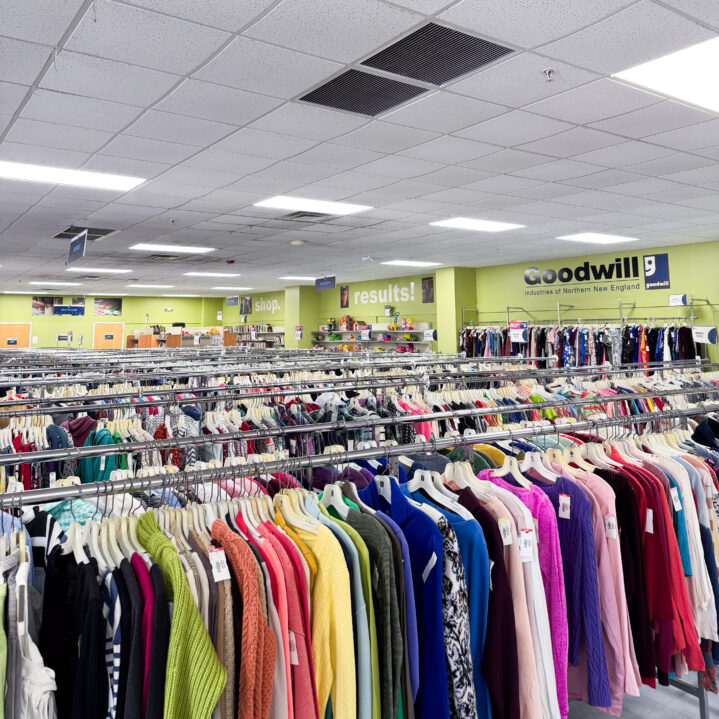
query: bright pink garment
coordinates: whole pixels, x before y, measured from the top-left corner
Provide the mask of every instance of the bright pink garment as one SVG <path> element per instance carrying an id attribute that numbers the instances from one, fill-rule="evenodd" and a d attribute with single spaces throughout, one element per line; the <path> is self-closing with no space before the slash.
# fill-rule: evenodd
<path id="1" fill-rule="evenodd" d="M 131 558 L 131 565 L 137 578 L 140 590 L 143 597 L 142 634 L 144 653 L 143 688 L 142 715 L 144 719 L 149 687 L 149 674 L 151 658 L 151 652 L 153 629 L 153 619 L 154 593 L 151 578 L 147 567 L 139 554 L 134 553 Z"/>
<path id="2" fill-rule="evenodd" d="M 426 440 L 430 440 L 432 432 L 432 426 L 431 422 L 418 422 L 413 425 L 417 434 L 424 436 Z M 425 413 L 424 411 L 418 408 L 415 408 L 398 399 L 398 403 L 401 408 L 413 415 L 421 415 Z"/>
<path id="3" fill-rule="evenodd" d="M 527 489 L 511 484 L 500 477 L 493 476 L 492 470 L 483 470 L 479 475 L 480 479 L 488 481 L 510 492 L 521 500 L 530 511 L 537 525 L 537 543 L 541 573 L 546 597 L 548 614 L 552 638 L 552 650 L 556 679 L 558 700 L 561 716 L 566 717 L 568 713 L 568 694 L 567 679 L 568 657 L 568 623 L 562 561 L 559 540 L 556 515 L 551 501 L 540 488 L 533 486 Z"/>

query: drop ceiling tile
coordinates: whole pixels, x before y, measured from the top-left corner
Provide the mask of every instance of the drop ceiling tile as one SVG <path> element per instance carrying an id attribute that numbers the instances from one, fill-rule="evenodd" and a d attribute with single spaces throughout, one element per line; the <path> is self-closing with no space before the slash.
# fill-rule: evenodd
<path id="1" fill-rule="evenodd" d="M 719 144 L 719 119 L 712 119 L 707 121 L 652 135 L 646 138 L 649 142 L 668 147 L 681 150 L 697 150 Z"/>
<path id="2" fill-rule="evenodd" d="M 381 158 L 381 153 L 328 143 L 323 143 L 293 157 L 293 160 L 300 163 L 333 168 L 340 170 L 350 169 Z"/>
<path id="3" fill-rule="evenodd" d="M 148 187 L 143 187 L 126 194 L 118 200 L 118 204 L 122 204 L 126 203 L 144 207 L 161 208 L 168 210 L 183 204 L 187 200 L 175 195 L 169 195 L 154 191 Z"/>
<path id="4" fill-rule="evenodd" d="M 579 187 L 599 189 L 634 180 L 641 179 L 641 175 L 620 170 L 614 169 L 608 169 L 568 180 L 566 184 Z"/>
<path id="5" fill-rule="evenodd" d="M 616 185 L 611 190 L 616 193 L 642 197 L 664 191 L 669 191 L 677 185 L 667 179 L 651 178 L 653 179 L 645 178 L 642 179 Z M 717 177 L 719 177 L 719 168 L 716 168 Z M 672 179 L 679 179 L 678 176 L 672 176 Z M 685 173 L 677 173 L 681 175 Z"/>
<path id="6" fill-rule="evenodd" d="M 509 43 L 513 43 L 528 48 L 543 44 L 598 21 L 630 4 L 631 0 L 609 0 L 600 3 L 580 2 L 573 0 L 521 0 L 509 3 L 499 0 L 465 0 L 440 15 L 440 19 L 450 22 L 472 31 Z"/>
<path id="7" fill-rule="evenodd" d="M 536 180 L 508 175 L 496 175 L 496 176 L 479 181 L 465 186 L 465 189 L 479 190 L 498 194 L 511 192 L 524 189 L 535 186 L 539 184 Z"/>
<path id="8" fill-rule="evenodd" d="M 321 140 L 328 140 L 356 129 L 367 123 L 367 118 L 347 113 L 323 109 L 300 103 L 288 103 L 264 117 L 252 123 L 251 127 L 256 129 L 310 139 Z M 376 149 L 370 147 L 366 149 Z"/>
<path id="9" fill-rule="evenodd" d="M 255 175 L 250 175 L 239 180 L 226 188 L 232 190 L 261 193 L 265 198 L 279 194 L 286 194 L 303 185 L 301 181 L 286 178 L 282 179 L 262 177 Z"/>
<path id="10" fill-rule="evenodd" d="M 178 82 L 179 77 L 167 73 L 63 50 L 58 55 L 53 64 L 40 82 L 40 87 L 67 93 L 109 100 L 116 102 L 145 106 L 155 102 Z M 0 56 L 0 68 L 4 65 Z"/>
<path id="11" fill-rule="evenodd" d="M 264 177 L 270 179 L 288 180 L 306 183 L 315 182 L 330 176 L 336 173 L 336 169 L 305 165 L 289 161 L 287 162 L 279 162 L 258 172 L 253 175 L 257 177 Z M 263 160 L 263 158 L 254 158 Z"/>
<path id="12" fill-rule="evenodd" d="M 228 33 L 139 8 L 106 0 L 94 0 L 92 9 L 85 14 L 66 44 L 67 49 L 123 62 L 182 75 L 189 73 L 231 37 Z"/>
<path id="13" fill-rule="evenodd" d="M 674 173 L 667 175 L 666 180 L 672 180 L 688 184 L 704 185 L 719 181 L 719 164 L 713 163 L 705 167 Z"/>
<path id="14" fill-rule="evenodd" d="M 414 128 L 443 133 L 451 133 L 503 113 L 505 108 L 479 100 L 461 96 L 442 91 L 438 91 L 422 97 L 399 109 L 391 112 L 383 117 L 384 121 Z"/>
<path id="15" fill-rule="evenodd" d="M 12 83 L 0 82 L 0 115 L 5 116 L 7 120 L 15 113 L 30 88 L 25 85 L 16 84 Z"/>
<path id="16" fill-rule="evenodd" d="M 594 123 L 592 127 L 632 138 L 642 138 L 682 127 L 690 126 L 714 119 L 713 114 L 675 102 L 667 100 L 656 104 Z"/>
<path id="17" fill-rule="evenodd" d="M 452 204 L 472 204 L 477 202 L 490 196 L 490 192 L 463 188 L 452 188 L 450 189 L 444 188 L 438 191 L 424 195 L 424 199 L 433 202 L 438 202 Z"/>
<path id="18" fill-rule="evenodd" d="M 570 130 L 545 138 L 521 145 L 518 149 L 556 157 L 571 157 L 621 143 L 622 138 L 606 133 L 584 127 L 576 127 Z"/>
<path id="19" fill-rule="evenodd" d="M 375 0 L 287 0 L 278 5 L 245 32 L 249 36 L 341 62 L 352 62 L 369 53 L 415 26 L 422 20 L 421 16 L 383 4 Z"/>
<path id="20" fill-rule="evenodd" d="M 16 120 L 7 136 L 8 141 L 34 145 L 87 152 L 93 152 L 99 149 L 112 137 L 111 133 L 39 121 L 20 118 Z"/>
<path id="21" fill-rule="evenodd" d="M 710 159 L 684 153 L 676 153 L 658 159 L 633 165 L 626 167 L 630 171 L 650 176 L 658 176 L 690 170 L 706 166 L 713 163 Z"/>
<path id="22" fill-rule="evenodd" d="M 309 88 L 339 71 L 344 66 L 334 62 L 255 40 L 247 37 L 237 37 L 218 55 L 193 76 L 199 79 L 244 90 L 287 99 L 304 92 Z"/>
<path id="23" fill-rule="evenodd" d="M 335 143 L 349 146 L 389 153 L 399 152 L 439 137 L 437 133 L 430 132 L 414 128 L 401 127 L 380 121 L 373 121 L 336 139 Z"/>
<path id="24" fill-rule="evenodd" d="M 32 164 L 38 164 L 77 169 L 92 156 L 86 152 L 81 152 L 56 148 L 52 148 L 16 143 L 5 140 L 0 146 L 0 159 L 8 161 L 21 162 Z M 32 183 L 15 183 L 15 185 L 22 184 L 28 186 Z"/>
<path id="25" fill-rule="evenodd" d="M 497 146 L 462 138 L 449 136 L 443 136 L 421 145 L 415 146 L 400 153 L 410 157 L 446 163 L 457 163 L 474 159 L 494 153 L 499 149 Z"/>
<path id="26" fill-rule="evenodd" d="M 429 15 L 437 13 L 449 5 L 451 5 L 454 0 L 391 0 L 391 4 L 403 6 L 412 11 Z"/>
<path id="27" fill-rule="evenodd" d="M 457 187 L 484 179 L 491 176 L 496 173 L 472 169 L 464 167 L 452 165 L 422 176 L 422 182 L 432 183 L 438 185 L 452 187 Z"/>
<path id="28" fill-rule="evenodd" d="M 147 178 L 152 178 L 166 171 L 171 166 L 164 163 L 150 161 L 146 159 L 133 159 L 107 156 L 107 155 L 96 154 L 89 160 L 83 164 L 82 169 L 101 172 Z"/>
<path id="29" fill-rule="evenodd" d="M 603 74 L 615 73 L 711 38 L 714 33 L 698 24 L 648 0 L 641 0 L 630 7 L 602 21 L 542 47 L 542 53 Z M 607 38 L 611 39 L 608 49 Z"/>
<path id="30" fill-rule="evenodd" d="M 719 196 L 712 192 L 711 194 L 696 197 L 689 199 L 682 199 L 676 201 L 685 207 L 700 209 L 704 210 L 719 211 Z"/>
<path id="31" fill-rule="evenodd" d="M 124 104 L 41 89 L 36 89 L 23 109 L 21 117 L 110 132 L 120 131 L 142 112 L 142 108 Z"/>
<path id="32" fill-rule="evenodd" d="M 490 210 L 495 210 L 511 208 L 525 203 L 526 199 L 518 196 L 502 195 L 493 195 L 475 203 L 474 207 L 478 209 L 480 208 Z M 542 187 L 538 185 L 534 187 Z M 527 188 L 528 190 L 533 188 Z"/>
<path id="33" fill-rule="evenodd" d="M 619 167 L 636 164 L 644 161 L 648 161 L 667 156 L 671 154 L 669 150 L 644 142 L 632 140 L 608 147 L 577 155 L 574 159 L 608 167 Z"/>
<path id="34" fill-rule="evenodd" d="M 0 37 L 0 80 L 10 82 L 30 85 L 35 81 L 41 69 L 50 56 L 51 50 L 46 46 L 35 43 L 18 40 L 6 37 Z M 3 18 L 6 11 L 3 10 Z"/>
<path id="35" fill-rule="evenodd" d="M 710 159 L 719 160 L 719 145 L 714 147 L 707 147 L 695 150 L 695 154 L 710 158 Z"/>
<path id="36" fill-rule="evenodd" d="M 58 3 L 54 0 L 40 0 L 30 3 L 19 0 L 5 0 L 3 4 L 2 27 L 2 34 L 8 37 L 35 42 L 53 47 L 58 43 L 69 24 L 83 4 L 83 0 L 67 0 Z"/>
<path id="37" fill-rule="evenodd" d="M 548 181 L 560 181 L 567 180 L 596 172 L 597 166 L 568 159 L 564 159 L 518 170 L 514 174 L 533 179 Z"/>
<path id="38" fill-rule="evenodd" d="M 102 154 L 133 159 L 144 159 L 171 164 L 183 161 L 199 150 L 192 146 L 152 139 L 128 136 L 123 134 L 116 137 L 102 150 Z"/>
<path id="39" fill-rule="evenodd" d="M 719 30 L 719 6 L 712 0 L 663 0 L 663 4 L 671 7 L 685 15 L 691 16 L 699 21 L 711 26 L 716 30 Z"/>
<path id="40" fill-rule="evenodd" d="M 166 141 L 195 146 L 205 147 L 228 135 L 236 130 L 236 126 L 203 119 L 154 110 L 149 110 L 124 132 L 133 136 Z"/>
<path id="41" fill-rule="evenodd" d="M 362 167 L 362 171 L 372 174 L 389 177 L 400 178 L 410 178 L 420 176 L 442 168 L 440 163 L 394 155 L 384 157 L 366 164 Z"/>
<path id="42" fill-rule="evenodd" d="M 554 201 L 562 204 L 566 204 L 578 207 L 593 208 L 601 209 L 607 207 L 617 197 L 610 193 L 597 190 L 587 190 L 573 193 L 554 200 Z"/>
<path id="43" fill-rule="evenodd" d="M 496 63 L 447 87 L 453 92 L 516 108 L 522 108 L 531 103 L 598 79 L 598 75 L 531 53 L 521 53 L 506 60 Z M 548 81 L 543 71 L 548 68 L 553 68 L 552 82 Z"/>
<path id="44" fill-rule="evenodd" d="M 549 161 L 547 157 L 519 150 L 507 149 L 491 155 L 465 163 L 466 167 L 485 171 L 498 173 L 511 172 L 525 168 L 543 164 Z"/>
<path id="45" fill-rule="evenodd" d="M 573 195 L 571 194 L 582 192 L 577 188 L 557 183 L 544 182 L 544 183 L 512 192 L 519 198 L 523 198 L 539 200 L 544 200 L 555 199 L 560 203 L 563 198 Z"/>
<path id="46" fill-rule="evenodd" d="M 262 95 L 191 79 L 184 82 L 167 97 L 157 105 L 158 110 L 236 125 L 243 125 L 256 119 L 282 104 L 279 100 Z"/>
<path id="47" fill-rule="evenodd" d="M 571 124 L 533 114 L 519 110 L 515 110 L 459 131 L 456 134 L 462 137 L 509 147 L 551 136 L 572 128 Z"/>
<path id="48" fill-rule="evenodd" d="M 205 0 L 201 3 L 191 0 L 134 0 L 132 4 L 187 20 L 233 32 L 239 30 L 255 19 L 274 4 L 277 0 Z"/>
<path id="49" fill-rule="evenodd" d="M 196 154 L 183 163 L 187 167 L 196 167 L 201 169 L 214 170 L 235 174 L 237 179 L 264 169 L 274 163 L 272 159 L 253 156 L 245 156 L 213 149 L 209 149 Z"/>
<path id="50" fill-rule="evenodd" d="M 253 155 L 277 159 L 287 159 L 303 152 L 316 145 L 317 141 L 304 139 L 248 128 L 243 128 L 220 142 L 214 148 L 240 154 Z"/>

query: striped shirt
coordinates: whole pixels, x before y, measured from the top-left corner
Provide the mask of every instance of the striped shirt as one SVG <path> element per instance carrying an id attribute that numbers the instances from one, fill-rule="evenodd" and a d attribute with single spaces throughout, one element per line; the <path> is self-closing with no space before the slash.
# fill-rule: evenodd
<path id="1" fill-rule="evenodd" d="M 111 571 L 109 569 L 104 572 L 102 589 L 103 595 L 103 613 L 106 623 L 105 654 L 109 691 L 106 719 L 115 719 L 116 713 L 120 674 L 121 656 L 121 631 L 120 627 L 121 607 L 117 585 Z"/>

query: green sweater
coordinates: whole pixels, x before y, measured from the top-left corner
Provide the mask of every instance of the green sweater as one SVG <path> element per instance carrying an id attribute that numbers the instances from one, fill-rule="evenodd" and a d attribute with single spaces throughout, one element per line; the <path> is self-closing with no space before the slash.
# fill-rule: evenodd
<path id="1" fill-rule="evenodd" d="M 176 550 L 157 525 L 154 513 L 147 510 L 139 520 L 137 530 L 139 540 L 155 560 L 162 573 L 169 599 L 174 605 L 171 624 L 165 682 L 164 719 L 209 719 L 225 685 L 227 672 L 218 659 L 197 607 L 193 599 Z"/>

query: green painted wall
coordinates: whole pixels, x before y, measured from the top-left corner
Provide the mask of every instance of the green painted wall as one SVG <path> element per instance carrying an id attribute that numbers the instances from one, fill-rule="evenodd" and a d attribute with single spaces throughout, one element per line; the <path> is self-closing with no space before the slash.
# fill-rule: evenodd
<path id="1" fill-rule="evenodd" d="M 247 315 L 247 324 L 263 322 L 268 322 L 278 326 L 285 326 L 285 294 L 283 290 L 245 295 L 252 297 L 252 313 Z M 240 306 L 226 306 L 226 298 L 221 298 L 223 314 L 223 325 L 230 325 L 241 324 Z"/>
<path id="2" fill-rule="evenodd" d="M 437 349 L 441 352 L 452 353 L 457 351 L 458 335 L 462 325 L 462 307 L 472 308 L 476 306 L 476 270 L 469 268 L 441 268 L 436 271 L 437 322 L 438 334 Z"/>
<path id="3" fill-rule="evenodd" d="M 320 302 L 322 292 L 318 292 L 313 286 L 294 286 L 286 288 L 284 294 L 286 311 L 285 344 L 289 349 L 300 348 L 312 348 L 314 338 L 311 332 L 319 326 Z M 301 340 L 295 339 L 295 329 L 298 325 L 303 328 L 303 336 Z"/>
<path id="4" fill-rule="evenodd" d="M 562 322 L 590 321 L 594 318 L 618 319 L 620 298 L 624 317 L 639 319 L 650 317 L 689 317 L 690 307 L 668 307 L 669 294 L 682 294 L 710 300 L 711 304 L 695 302 L 696 325 L 716 325 L 719 321 L 719 284 L 716 279 L 719 268 L 719 241 L 634 251 L 626 249 L 592 255 L 584 255 L 553 260 L 480 268 L 476 270 L 476 295 L 480 321 L 506 321 L 506 305 L 521 308 L 509 311 L 510 320 L 557 321 L 557 302 L 575 307 L 561 307 Z M 530 285 L 525 282 L 524 275 L 527 268 L 536 268 L 540 273 L 531 273 L 531 279 L 548 270 L 570 269 L 573 273 L 587 261 L 591 265 L 605 264 L 609 268 L 618 258 L 624 268 L 624 258 L 629 258 L 630 266 L 633 257 L 637 258 L 639 278 L 592 282 L 556 282 Z M 644 257 L 667 253 L 670 287 L 666 289 L 645 289 Z M 711 357 L 717 357 L 716 348 L 712 348 Z M 631 307 L 636 300 L 636 309 Z"/>

